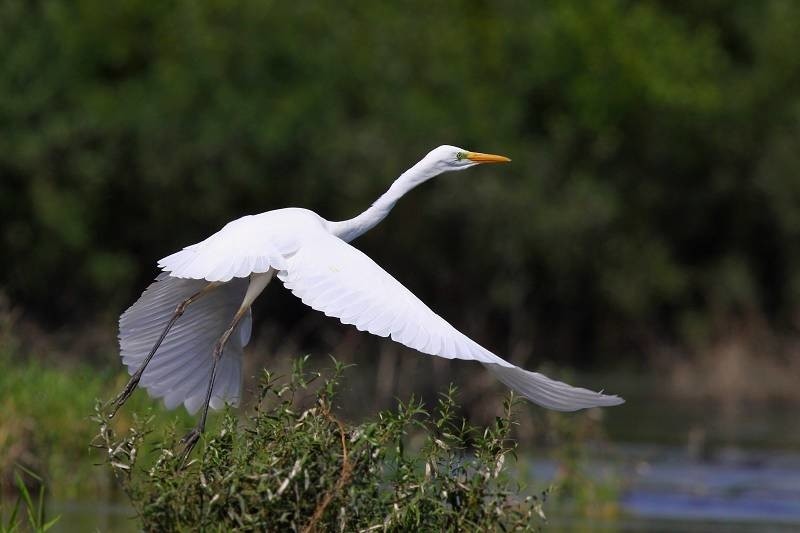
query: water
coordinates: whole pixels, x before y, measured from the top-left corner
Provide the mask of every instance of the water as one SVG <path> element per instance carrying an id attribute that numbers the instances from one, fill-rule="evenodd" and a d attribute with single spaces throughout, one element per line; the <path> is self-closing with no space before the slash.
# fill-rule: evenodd
<path id="1" fill-rule="evenodd" d="M 124 533 L 140 531 L 134 510 L 126 504 L 105 501 L 73 502 L 50 502 L 47 509 L 48 517 L 60 516 L 59 521 L 51 531 L 58 533 L 68 533 L 78 531 L 86 531 Z"/>
<path id="2" fill-rule="evenodd" d="M 617 379 L 602 378 L 604 382 L 615 382 L 613 389 L 625 395 L 627 403 L 619 408 L 603 410 L 604 426 L 612 443 L 611 452 L 591 460 L 589 469 L 595 479 L 610 474 L 621 487 L 620 502 L 622 517 L 602 525 L 610 531 L 721 531 L 744 532 L 800 531 L 800 427 L 797 416 L 799 404 L 788 401 L 745 402 L 734 395 L 722 402 L 707 398 L 682 398 L 671 395 L 658 380 L 616 376 Z M 555 464 L 539 463 L 542 469 L 535 478 L 555 472 Z M 593 520 L 592 530 L 601 526 Z"/>
<path id="3" fill-rule="evenodd" d="M 731 450 L 710 461 L 698 461 L 690 459 L 683 451 L 665 450 L 657 453 L 644 454 L 627 465 L 625 476 L 627 486 L 621 502 L 622 508 L 634 516 L 658 519 L 668 518 L 689 521 L 722 521 L 796 526 L 800 530 L 800 455 L 749 453 Z"/>
<path id="4" fill-rule="evenodd" d="M 779 454 L 767 452 L 746 452 L 735 450 L 724 450 L 712 459 L 694 459 L 685 449 L 659 446 L 624 446 L 616 450 L 614 457 L 591 459 L 587 469 L 593 480 L 617 482 L 621 488 L 619 503 L 621 514 L 607 518 L 593 518 L 590 522 L 571 519 L 569 511 L 556 511 L 551 521 L 555 529 L 586 529 L 616 531 L 800 531 L 800 454 Z M 535 460 L 532 466 L 532 475 L 540 488 L 556 480 L 557 464 L 550 460 Z"/>

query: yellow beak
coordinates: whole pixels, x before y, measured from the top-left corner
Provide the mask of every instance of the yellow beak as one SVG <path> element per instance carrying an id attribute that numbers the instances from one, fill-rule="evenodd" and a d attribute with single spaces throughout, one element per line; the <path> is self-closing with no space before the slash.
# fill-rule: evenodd
<path id="1" fill-rule="evenodd" d="M 499 155 L 490 154 L 474 152 L 467 152 L 466 158 L 474 162 L 479 163 L 504 163 L 512 161 L 507 157 Z"/>

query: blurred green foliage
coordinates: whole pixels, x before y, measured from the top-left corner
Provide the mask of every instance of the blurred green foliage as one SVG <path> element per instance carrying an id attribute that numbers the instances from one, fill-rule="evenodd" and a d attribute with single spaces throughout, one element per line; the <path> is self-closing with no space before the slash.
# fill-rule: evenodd
<path id="1" fill-rule="evenodd" d="M 89 455 L 89 444 L 96 430 L 89 416 L 98 398 L 109 399 L 124 386 L 128 376 L 119 373 L 117 368 L 98 369 L 88 364 L 40 353 L 22 352 L 12 332 L 12 324 L 0 311 L 0 439 L 0 494 L 7 496 L 14 492 L 24 498 L 24 492 L 16 490 L 18 469 L 34 471 L 43 478 L 35 481 L 25 476 L 32 489 L 40 482 L 47 486 L 48 495 L 58 500 L 102 497 L 108 499 L 114 496 L 110 476 L 94 467 L 98 457 Z M 116 431 L 125 432 L 134 424 L 135 412 L 155 411 L 153 422 L 165 427 L 169 422 L 190 428 L 194 420 L 184 411 L 166 411 L 145 394 L 139 393 L 130 398 L 128 410 L 120 411 L 111 424 Z M 211 417 L 212 428 L 218 424 L 218 417 Z M 26 501 L 29 511 L 33 507 Z"/>
<path id="2" fill-rule="evenodd" d="M 154 260 L 204 237 L 235 216 L 291 205 L 310 207 L 329 219 L 348 218 L 362 209 L 430 148 L 445 143 L 510 155 L 513 165 L 443 177 L 402 201 L 385 224 L 358 242 L 360 246 L 456 324 L 481 324 L 500 352 L 505 338 L 533 339 L 540 353 L 586 362 L 589 354 L 637 352 L 655 339 L 697 342 L 730 317 L 764 315 L 777 328 L 790 327 L 800 293 L 800 76 L 800 3 L 791 0 L 737 1 L 556 1 L 328 2 L 91 0 L 53 1 L 6 0 L 0 4 L 0 248 L 0 283 L 15 303 L 49 324 L 80 321 L 97 313 L 118 313 L 154 274 Z"/>

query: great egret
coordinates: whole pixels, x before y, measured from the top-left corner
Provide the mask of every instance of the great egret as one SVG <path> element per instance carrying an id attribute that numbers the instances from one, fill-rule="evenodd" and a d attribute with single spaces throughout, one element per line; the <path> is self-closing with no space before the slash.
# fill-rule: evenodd
<path id="1" fill-rule="evenodd" d="M 400 176 L 367 210 L 350 220 L 331 222 L 304 208 L 285 208 L 239 218 L 206 239 L 158 261 L 163 272 L 119 319 L 120 355 L 132 378 L 113 403 L 111 417 L 141 382 L 152 397 L 163 398 L 168 409 L 183 404 L 192 415 L 203 407 L 197 426 L 184 437 L 184 458 L 191 450 L 204 429 L 209 405 L 216 410 L 226 403 L 237 404 L 240 397 L 242 352 L 251 335 L 251 305 L 276 274 L 285 286 L 309 306 L 364 331 L 386 337 L 426 354 L 481 362 L 502 382 L 539 406 L 562 411 L 621 404 L 621 398 L 571 386 L 510 364 L 459 332 L 361 251 L 348 244 L 385 218 L 398 200 L 411 189 L 444 172 L 463 170 L 482 163 L 499 163 L 511 161 L 507 157 L 474 152 L 447 145 L 436 148 Z"/>

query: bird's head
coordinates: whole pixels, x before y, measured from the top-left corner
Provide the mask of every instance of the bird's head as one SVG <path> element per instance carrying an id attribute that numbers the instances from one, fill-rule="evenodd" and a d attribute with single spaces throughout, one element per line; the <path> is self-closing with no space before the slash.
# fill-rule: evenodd
<path id="1" fill-rule="evenodd" d="M 429 152 L 424 160 L 433 166 L 440 172 L 444 172 L 462 170 L 479 164 L 488 163 L 504 163 L 512 161 L 508 157 L 478 152 L 474 152 L 454 146 L 446 145 L 442 145 Z"/>

